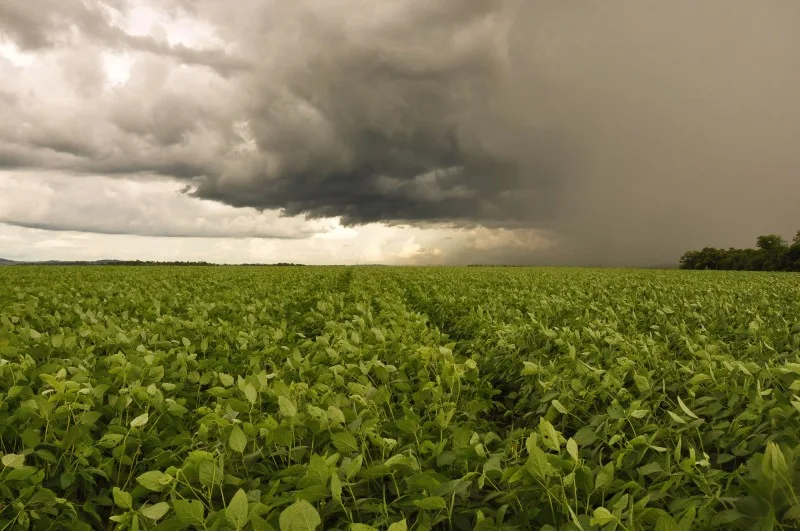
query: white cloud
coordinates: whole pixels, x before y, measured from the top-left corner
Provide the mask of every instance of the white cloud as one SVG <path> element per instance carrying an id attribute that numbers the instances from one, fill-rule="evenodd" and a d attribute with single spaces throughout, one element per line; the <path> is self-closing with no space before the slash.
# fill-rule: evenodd
<path id="1" fill-rule="evenodd" d="M 17 46 L 12 43 L 6 42 L 0 42 L 0 58 L 3 58 L 10 62 L 13 66 L 20 67 L 29 66 L 34 60 L 34 55 L 26 53 L 20 51 Z"/>
<path id="2" fill-rule="evenodd" d="M 124 85 L 130 78 L 133 61 L 133 57 L 128 53 L 103 52 L 102 56 L 103 66 L 108 86 L 113 87 Z"/>
<path id="3" fill-rule="evenodd" d="M 113 178 L 94 176 L 71 176 L 50 172 L 0 172 L 0 222 L 24 226 L 74 231 L 117 234 L 135 234 L 149 236 L 171 236 L 237 238 L 305 238 L 327 230 L 336 223 L 332 220 L 320 220 L 308 221 L 299 217 L 282 217 L 273 211 L 260 212 L 250 208 L 238 208 L 189 196 L 181 192 L 182 185 L 175 181 L 160 179 Z"/>
<path id="4" fill-rule="evenodd" d="M 62 239 L 53 239 L 43 240 L 35 243 L 33 247 L 37 249 L 71 249 L 76 247 L 80 247 L 80 245 L 76 245 L 73 241 L 67 238 Z"/>

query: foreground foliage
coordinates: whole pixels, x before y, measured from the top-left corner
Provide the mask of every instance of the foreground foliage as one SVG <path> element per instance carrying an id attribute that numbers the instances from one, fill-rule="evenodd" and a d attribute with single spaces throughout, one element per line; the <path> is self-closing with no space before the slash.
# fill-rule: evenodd
<path id="1" fill-rule="evenodd" d="M 0 271 L 0 529 L 374 529 L 778 529 L 800 528 L 800 279 L 795 275 L 714 272 L 529 269 L 245 268 L 65 268 L 10 267 Z"/>

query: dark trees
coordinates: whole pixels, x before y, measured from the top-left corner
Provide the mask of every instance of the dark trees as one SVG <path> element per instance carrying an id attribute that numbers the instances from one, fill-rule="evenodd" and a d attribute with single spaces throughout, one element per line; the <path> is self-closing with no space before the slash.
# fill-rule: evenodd
<path id="1" fill-rule="evenodd" d="M 719 249 L 707 247 L 699 251 L 690 251 L 681 256 L 679 268 L 685 269 L 734 270 L 767 271 L 800 271 L 800 231 L 797 232 L 790 246 L 780 235 L 775 234 L 759 236 L 756 243 L 757 249 Z"/>

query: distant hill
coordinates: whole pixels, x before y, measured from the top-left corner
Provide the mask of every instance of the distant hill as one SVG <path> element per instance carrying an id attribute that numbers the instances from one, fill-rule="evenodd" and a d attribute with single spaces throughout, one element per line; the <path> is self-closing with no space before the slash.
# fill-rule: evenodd
<path id="1" fill-rule="evenodd" d="M 142 261 L 138 260 L 130 261 L 106 259 L 91 261 L 60 261 L 56 260 L 38 261 L 15 261 L 0 258 L 0 266 L 9 265 L 66 265 L 95 266 L 102 265 L 111 266 L 115 265 L 132 266 L 218 266 L 219 264 L 201 261 L 197 262 L 186 262 L 174 261 L 170 262 Z M 242 266 L 302 266 L 305 264 L 283 263 L 278 263 L 274 264 L 238 264 Z"/>

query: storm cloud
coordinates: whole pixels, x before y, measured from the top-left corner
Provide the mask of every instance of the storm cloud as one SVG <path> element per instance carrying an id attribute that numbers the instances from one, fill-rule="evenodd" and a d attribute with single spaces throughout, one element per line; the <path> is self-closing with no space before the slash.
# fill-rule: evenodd
<path id="1" fill-rule="evenodd" d="M 53 62 L 71 59 L 69 98 L 34 92 L 14 65 L 0 63 L 0 75 L 13 81 L 0 92 L 0 167 L 114 176 L 159 175 L 183 182 L 189 195 L 226 204 L 317 218 L 340 218 L 344 225 L 383 223 L 531 231 L 507 246 L 507 257 L 516 263 L 673 264 L 684 250 L 701 246 L 750 245 L 758 233 L 795 231 L 800 223 L 800 31 L 800 3 L 789 0 L 624 1 L 605 2 L 416 0 L 362 3 L 353 0 L 241 1 L 234 11 L 216 1 L 157 0 L 147 4 L 169 17 L 185 17 L 214 29 L 214 46 L 193 47 L 151 35 L 133 35 L 114 21 L 138 3 L 124 0 L 71 2 L 10 0 L 0 5 L 0 33 L 22 50 L 48 52 Z M 138 51 L 128 82 L 107 90 L 97 74 L 105 49 Z M 492 261 L 505 256 L 502 248 L 470 244 L 449 254 L 458 262 Z M 550 244 L 541 246 L 538 234 L 547 234 Z"/>

